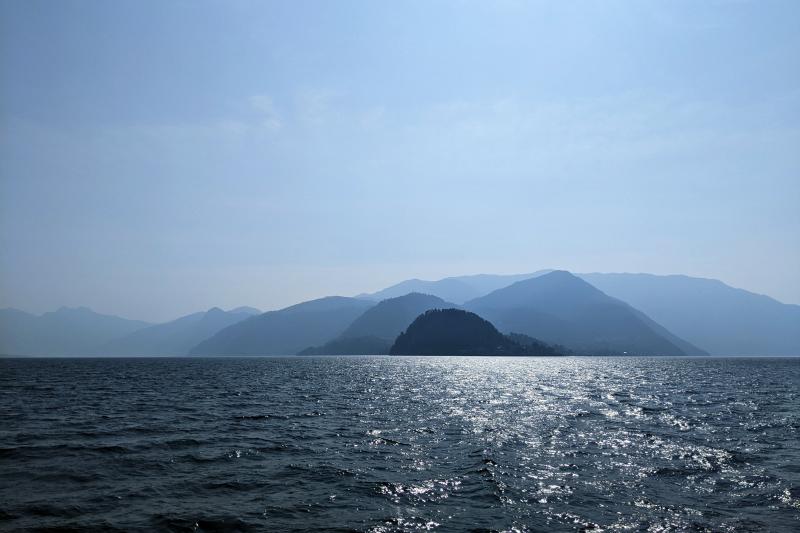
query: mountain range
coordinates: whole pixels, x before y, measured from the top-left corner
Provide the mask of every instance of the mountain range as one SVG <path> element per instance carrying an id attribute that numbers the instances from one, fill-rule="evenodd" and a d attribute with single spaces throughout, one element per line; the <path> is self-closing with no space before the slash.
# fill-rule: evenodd
<path id="1" fill-rule="evenodd" d="M 579 275 L 585 280 L 606 293 L 626 302 L 640 310 L 669 331 L 715 355 L 745 356 L 750 355 L 780 356 L 785 355 L 800 355 L 800 305 L 784 304 L 770 297 L 731 287 L 717 280 L 691 277 L 681 275 L 659 276 L 648 274 L 604 274 L 597 273 Z"/>
<path id="2" fill-rule="evenodd" d="M 416 318 L 430 309 L 461 308 L 488 320 L 503 334 L 550 344 L 561 344 L 574 353 L 676 355 L 800 355 L 800 307 L 730 286 L 717 280 L 679 276 L 592 273 L 574 275 L 564 271 L 542 270 L 526 274 L 457 276 L 434 281 L 407 280 L 370 294 L 326 297 L 263 313 L 250 307 L 224 311 L 214 308 L 158 325 L 96 313 L 86 308 L 64 308 L 38 316 L 13 309 L 0 309 L 0 354 L 66 356 L 94 355 L 111 356 L 160 355 L 260 355 L 388 353 L 395 340 Z"/>
<path id="3" fill-rule="evenodd" d="M 615 354 L 708 355 L 704 351 L 682 340 L 655 324 L 642 313 L 624 302 L 608 296 L 585 281 L 565 271 L 553 271 L 542 275 L 520 281 L 465 303 L 464 307 L 491 321 L 500 331 L 522 333 L 552 344 L 561 344 L 580 354 Z"/>
<path id="4" fill-rule="evenodd" d="M 223 329 L 190 350 L 190 355 L 293 355 L 311 345 L 323 344 L 339 335 L 357 318 L 367 309 L 375 304 L 371 301 L 349 297 L 331 296 L 294 305 L 284 309 L 263 313 Z"/>
<path id="5" fill-rule="evenodd" d="M 456 304 L 462 304 L 469 300 L 485 295 L 493 291 L 519 281 L 547 273 L 552 270 L 542 270 L 528 274 L 500 275 L 484 274 L 450 277 L 435 281 L 429 281 L 417 279 L 406 280 L 373 293 L 362 293 L 356 297 L 377 301 L 400 296 L 415 292 L 425 294 L 434 295 Z"/>
<path id="6" fill-rule="evenodd" d="M 204 312 L 194 313 L 166 323 L 156 325 L 141 321 L 129 320 L 114 316 L 99 314 L 87 308 L 64 308 L 38 316 L 13 309 L 0 309 L 0 354 L 42 356 L 128 356 L 151 355 L 185 355 L 189 349 L 218 331 L 261 311 L 243 306 L 227 312 L 216 307 Z"/>
<path id="7" fill-rule="evenodd" d="M 393 342 L 419 315 L 431 309 L 456 307 L 456 306 L 436 296 L 413 292 L 402 296 L 386 299 L 370 307 L 335 338 L 318 347 L 310 347 L 300 352 L 301 355 L 343 355 L 388 354 Z"/>
<path id="8" fill-rule="evenodd" d="M 719 280 L 678 275 L 659 275 L 636 273 L 588 273 L 574 274 L 610 296 L 625 302 L 644 315 L 644 319 L 662 333 L 666 332 L 712 355 L 757 356 L 781 356 L 800 355 L 800 305 L 782 303 L 770 297 L 727 285 Z M 487 295 L 494 290 L 508 286 L 515 282 L 540 276 L 552 270 L 541 270 L 530 274 L 508 275 L 486 275 L 451 277 L 436 281 L 408 280 L 371 294 L 363 294 L 358 297 L 373 298 L 412 286 L 423 292 L 461 303 Z M 447 298 L 453 285 L 469 287 L 461 294 L 467 298 Z M 672 339 L 682 349 L 689 348 Z M 470 284 L 470 279 L 481 282 Z"/>
<path id="9" fill-rule="evenodd" d="M 204 312 L 194 313 L 163 324 L 155 325 L 138 330 L 97 347 L 95 353 L 115 356 L 168 355 L 185 355 L 190 349 L 223 329 L 260 313 L 257 309 L 246 307 L 237 308 L 227 312 L 217 307 Z"/>
<path id="10" fill-rule="evenodd" d="M 0 309 L 0 353 L 14 355 L 71 356 L 91 355 L 98 346 L 151 325 L 150 323 L 96 313 L 85 307 L 73 308 L 64 307 L 38 316 L 14 309 Z"/>
<path id="11" fill-rule="evenodd" d="M 581 279 L 565 271 L 536 272 L 532 277 L 475 276 L 466 278 L 481 281 L 481 286 L 472 285 L 472 292 L 480 292 L 505 283 L 511 283 L 488 294 L 465 302 L 462 307 L 489 321 L 503 333 L 531 337 L 537 342 L 562 345 L 577 354 L 640 355 L 707 355 L 704 351 L 677 337 L 628 304 L 608 296 Z M 190 351 L 194 355 L 286 355 L 298 353 L 302 355 L 351 355 L 388 353 L 393 343 L 417 317 L 432 309 L 454 308 L 459 306 L 436 296 L 412 292 L 403 296 L 388 298 L 376 303 L 370 298 L 329 298 L 309 302 L 249 319 L 222 330 Z M 443 288 L 448 292 L 454 285 L 454 279 L 443 283 L 435 283 L 427 289 Z"/>

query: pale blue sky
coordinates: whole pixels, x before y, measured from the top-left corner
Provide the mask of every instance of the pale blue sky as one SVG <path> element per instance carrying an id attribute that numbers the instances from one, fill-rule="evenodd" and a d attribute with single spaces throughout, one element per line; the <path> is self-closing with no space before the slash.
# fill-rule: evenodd
<path id="1" fill-rule="evenodd" d="M 412 277 L 431 278 L 480 272 L 511 273 L 543 269 L 675 273 L 711 277 L 794 304 L 800 299 L 800 1 L 616 2 L 355 2 L 1 1 L 0 12 L 0 305 L 40 312 L 64 305 L 79 305 L 134 318 L 161 320 L 212 306 L 254 305 L 267 310 L 325 294 L 356 294 Z"/>

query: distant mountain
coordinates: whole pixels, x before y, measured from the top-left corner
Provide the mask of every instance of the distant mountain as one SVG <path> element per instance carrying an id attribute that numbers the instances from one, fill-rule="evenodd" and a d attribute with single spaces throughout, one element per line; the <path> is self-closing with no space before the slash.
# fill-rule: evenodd
<path id="1" fill-rule="evenodd" d="M 452 302 L 461 303 L 480 295 L 479 292 L 467 284 L 455 278 L 446 278 L 438 281 L 431 281 L 415 279 L 406 280 L 394 285 L 371 294 L 361 294 L 356 297 L 378 301 L 398 297 L 410 293 L 421 293 L 434 295 Z"/>
<path id="2" fill-rule="evenodd" d="M 513 275 L 496 275 L 484 274 L 450 277 L 435 281 L 430 281 L 415 279 L 407 280 L 371 294 L 361 294 L 356 297 L 378 301 L 401 296 L 414 292 L 437 296 L 445 300 L 458 304 L 462 304 L 467 301 L 487 294 L 495 290 L 509 285 L 518 281 L 535 277 L 551 271 L 543 270 L 534 273 Z"/>
<path id="3" fill-rule="evenodd" d="M 398 335 L 408 327 L 415 318 L 429 309 L 440 308 L 450 308 L 456 306 L 439 297 L 427 294 L 411 293 L 403 296 L 387 299 L 380 302 L 367 310 L 345 329 L 340 337 L 350 337 L 373 336 L 393 341 Z"/>
<path id="4" fill-rule="evenodd" d="M 534 278 L 523 280 L 466 303 L 465 307 L 492 321 L 502 331 L 523 333 L 553 344 L 561 344 L 578 353 L 593 354 L 688 355 L 701 355 L 705 352 L 678 338 L 624 302 L 608 296 L 585 281 L 565 271 L 554 271 Z"/>
<path id="5" fill-rule="evenodd" d="M 403 296 L 387 299 L 368 309 L 352 323 L 336 338 L 319 347 L 303 350 L 302 355 L 359 355 L 387 353 L 396 337 L 418 316 L 429 309 L 452 307 L 455 306 L 435 296 L 417 293 L 411 293 Z"/>
<path id="6" fill-rule="evenodd" d="M 125 336 L 111 341 L 98 348 L 98 353 L 111 356 L 172 355 L 186 355 L 188 351 L 199 343 L 215 334 L 224 328 L 260 313 L 257 309 L 242 307 L 227 312 L 215 307 L 207 311 L 191 314 L 166 323 L 152 326 L 136 331 Z"/>
<path id="7" fill-rule="evenodd" d="M 606 293 L 629 303 L 675 334 L 715 355 L 800 355 L 800 306 L 782 303 L 766 296 L 731 287 L 717 280 L 676 275 L 662 276 L 647 274 L 614 274 L 592 273 L 579 276 Z"/>
<path id="8" fill-rule="evenodd" d="M 22 355 L 41 354 L 40 350 L 36 345 L 38 338 L 37 332 L 38 326 L 37 322 L 39 317 L 13 308 L 0 309 L 0 354 L 7 355 Z"/>
<path id="9" fill-rule="evenodd" d="M 546 355 L 555 355 L 555 351 L 533 339 L 526 337 L 517 337 L 531 342 L 526 346 L 502 334 L 489 322 L 474 313 L 458 309 L 432 309 L 422 314 L 411 323 L 406 331 L 400 334 L 390 349 L 391 355 L 532 355 L 531 348 L 535 345 L 539 351 L 545 349 L 549 351 Z"/>
<path id="10" fill-rule="evenodd" d="M 247 306 L 240 306 L 235 308 L 228 311 L 229 313 L 240 314 L 253 315 L 257 315 L 262 313 L 262 311 L 256 308 Z"/>
<path id="11" fill-rule="evenodd" d="M 39 316 L 12 309 L 0 309 L 0 353 L 11 355 L 76 356 L 95 355 L 97 346 L 151 325 L 145 322 L 120 318 L 115 316 L 99 314 L 85 307 L 75 308 L 62 307 L 56 311 L 45 313 Z"/>
<path id="12" fill-rule="evenodd" d="M 268 312 L 258 315 L 224 328 L 208 339 L 200 343 L 189 351 L 191 355 L 292 355 L 309 346 L 321 344 L 339 335 L 359 316 L 367 309 L 375 304 L 370 301 L 353 298 L 333 296 L 301 303 L 281 310 Z"/>

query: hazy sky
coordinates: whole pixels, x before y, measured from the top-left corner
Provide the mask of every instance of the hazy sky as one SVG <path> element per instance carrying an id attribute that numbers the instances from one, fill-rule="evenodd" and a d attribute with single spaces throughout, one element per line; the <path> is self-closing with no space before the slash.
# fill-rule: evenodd
<path id="1" fill-rule="evenodd" d="M 510 273 L 543 269 L 675 273 L 711 277 L 792 303 L 800 301 L 800 2 L 692 1 L 303 2 L 55 1 L 1 0 L 0 7 L 0 305 L 40 312 L 64 305 L 82 305 L 132 318 L 161 320 L 213 306 L 253 305 L 267 310 L 325 294 L 356 294 L 412 277 L 431 278 L 479 272 Z"/>

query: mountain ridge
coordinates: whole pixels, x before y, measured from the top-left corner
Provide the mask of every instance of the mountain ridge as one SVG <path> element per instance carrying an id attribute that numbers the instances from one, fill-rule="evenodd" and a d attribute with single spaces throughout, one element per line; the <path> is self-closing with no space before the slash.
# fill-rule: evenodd
<path id="1" fill-rule="evenodd" d="M 403 296 L 385 299 L 367 309 L 358 317 L 341 333 L 321 346 L 307 348 L 299 352 L 304 355 L 355 355 L 386 354 L 397 337 L 422 313 L 430 309 L 437 308 L 450 307 L 454 305 L 436 296 L 419 293 L 410 293 Z"/>
<path id="2" fill-rule="evenodd" d="M 86 307 L 67 307 L 63 306 L 55 311 L 45 312 L 39 316 L 12 308 L 0 309 L 0 353 L 23 356 L 80 356 L 95 355 L 95 347 L 113 339 L 153 325 L 147 322 L 126 319 L 116 316 L 97 313 Z"/>
<path id="3" fill-rule="evenodd" d="M 266 312 L 246 319 L 221 330 L 211 337 L 199 343 L 188 351 L 190 355 L 294 355 L 311 345 L 322 344 L 340 334 L 354 319 L 375 303 L 359 299 L 339 296 L 330 296 L 293 305 L 279 310 Z"/>
<path id="4" fill-rule="evenodd" d="M 629 303 L 644 312 L 655 321 L 682 338 L 703 348 L 714 355 L 768 356 L 800 355 L 800 305 L 783 303 L 772 297 L 728 285 L 720 280 L 682 275 L 660 275 L 641 273 L 593 273 L 580 276 L 607 293 Z"/>
<path id="5" fill-rule="evenodd" d="M 650 319 L 626 303 L 609 296 L 582 279 L 566 271 L 553 271 L 540 276 L 517 282 L 465 303 L 465 308 L 475 312 L 492 322 L 502 331 L 523 333 L 551 344 L 561 344 L 578 353 L 598 354 L 681 355 L 689 353 L 700 355 L 705 352 L 695 346 L 687 350 L 689 344 L 681 340 L 684 350 L 660 332 L 665 328 L 654 328 Z"/>
<path id="6" fill-rule="evenodd" d="M 716 355 L 800 355 L 800 305 L 783 303 L 769 296 L 733 287 L 713 278 L 699 278 L 681 274 L 661 275 L 642 273 L 602 273 L 575 274 L 608 297 L 624 302 L 639 322 L 683 352 L 709 352 Z M 252 308 L 240 307 L 227 312 L 214 308 L 160 324 L 155 324 L 97 313 L 86 307 L 64 307 L 37 316 L 11 307 L 0 310 L 0 353 L 15 355 L 104 355 L 99 347 L 143 329 L 165 325 L 196 314 L 239 313 L 261 312 Z M 362 294 L 355 298 L 331 297 L 304 302 L 278 310 L 285 318 L 296 313 L 325 313 L 337 308 L 341 301 L 361 300 L 360 311 L 364 311 L 380 303 L 374 301 L 375 296 L 416 286 L 424 289 L 432 297 L 441 298 L 442 292 L 455 291 L 459 299 L 480 294 L 463 302 L 471 302 L 518 282 L 537 278 L 554 271 L 542 270 L 531 273 L 502 275 L 484 274 L 450 277 L 435 281 L 407 280 L 371 294 Z M 318 342 L 316 347 L 335 340 L 340 333 L 353 337 L 361 336 L 360 346 L 383 347 L 388 336 L 372 336 L 369 331 L 344 333 L 352 324 L 346 323 L 333 335 Z M 527 309 L 519 320 L 542 320 L 556 330 L 568 326 L 552 313 Z M 442 298 L 440 305 L 459 306 L 459 302 Z M 306 349 L 312 343 L 304 341 L 297 351 Z M 202 344 L 211 337 L 197 342 L 190 350 Z M 553 305 L 556 309 L 561 304 L 553 299 Z M 343 350 L 347 343 L 338 343 Z"/>
<path id="7" fill-rule="evenodd" d="M 403 295 L 414 292 L 433 295 L 460 305 L 469 300 L 515 282 L 549 272 L 551 270 L 542 270 L 527 274 L 513 274 L 507 275 L 485 274 L 478 274 L 448 277 L 437 280 L 408 279 L 373 293 L 361 293 L 355 297 L 364 298 L 378 301 Z"/>
<path id="8" fill-rule="evenodd" d="M 155 325 L 138 330 L 104 344 L 97 349 L 98 353 L 111 356 L 164 355 L 180 356 L 186 355 L 188 351 L 199 343 L 212 336 L 222 329 L 254 315 L 258 310 L 251 308 L 242 307 L 229 311 L 225 311 L 218 307 L 213 307 L 208 310 L 190 314 L 165 323 Z"/>

